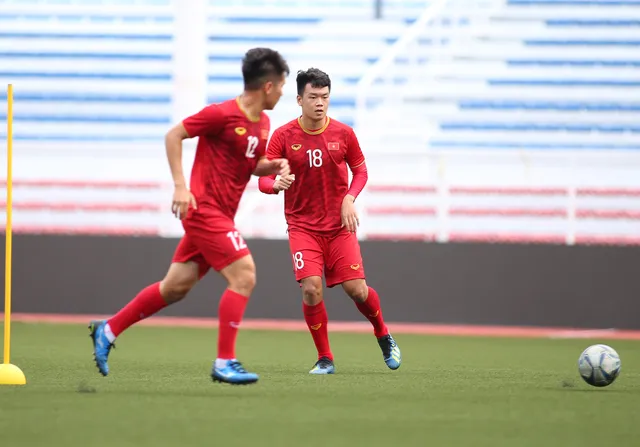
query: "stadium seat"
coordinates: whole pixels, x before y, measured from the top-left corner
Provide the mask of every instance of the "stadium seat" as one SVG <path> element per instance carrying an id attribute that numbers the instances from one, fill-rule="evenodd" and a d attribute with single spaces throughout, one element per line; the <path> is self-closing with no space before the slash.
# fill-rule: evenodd
<path id="1" fill-rule="evenodd" d="M 366 151 L 372 180 L 360 201 L 365 216 L 362 237 L 431 240 L 526 240 L 527 235 L 539 241 L 566 242 L 570 225 L 574 241 L 635 241 L 640 207 L 637 195 L 628 192 L 640 189 L 640 180 L 631 165 L 604 174 L 588 167 L 575 176 L 576 192 L 566 185 L 565 172 L 552 168 L 531 174 L 527 168 L 544 165 L 544 155 L 533 161 L 519 154 L 579 154 L 614 154 L 622 160 L 640 149 L 640 40 L 633 34 L 640 24 L 640 0 L 482 0 L 473 9 L 454 1 L 430 22 L 439 33 L 423 30 L 409 51 L 401 52 L 369 87 L 365 104 L 374 114 L 365 127 L 358 126 L 358 93 L 362 81 L 399 43 L 432 0 L 384 1 L 382 19 L 375 19 L 371 0 L 328 0 L 322 17 L 314 12 L 311 0 L 206 0 L 206 87 L 202 102 L 222 102 L 243 88 L 239 64 L 245 51 L 252 46 L 273 46 L 284 54 L 294 72 L 314 65 L 330 73 L 333 83 L 331 116 L 355 127 Z M 0 81 L 15 85 L 14 136 L 16 155 L 16 225 L 26 231 L 45 231 L 44 222 L 56 231 L 180 235 L 181 227 L 164 209 L 168 176 L 162 155 L 164 134 L 176 117 L 175 0 L 0 0 Z M 242 229 L 253 236 L 283 237 L 282 201 L 264 201 L 252 182 L 239 213 Z M 293 78 L 289 80 L 279 106 L 270 113 L 273 128 L 298 115 Z M 499 161 L 480 170 L 470 155 L 487 153 Z M 459 152 L 446 162 L 427 160 L 430 155 Z M 447 168 L 444 186 L 436 182 Z"/>

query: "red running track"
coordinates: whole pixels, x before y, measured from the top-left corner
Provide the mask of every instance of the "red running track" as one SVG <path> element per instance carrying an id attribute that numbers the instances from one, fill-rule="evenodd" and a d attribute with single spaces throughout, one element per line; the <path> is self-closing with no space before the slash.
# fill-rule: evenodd
<path id="1" fill-rule="evenodd" d="M 629 340 L 640 340 L 640 330 L 592 329 L 559 328 L 545 327 L 486 326 L 472 325 L 453 325 L 409 323 L 388 323 L 389 330 L 395 334 L 407 334 L 484 337 L 535 338 L 587 338 Z M 27 323 L 72 324 L 86 324 L 93 319 L 106 319 L 104 315 L 35 314 L 34 314 L 14 313 L 11 321 Z M 217 319 L 206 318 L 165 317 L 157 316 L 143 321 L 139 324 L 149 326 L 160 326 L 213 328 L 217 327 Z M 242 329 L 264 330 L 307 331 L 307 326 L 303 321 L 289 320 L 245 319 L 242 324 Z M 335 321 L 330 323 L 330 332 L 370 333 L 372 329 L 368 322 L 339 322 Z"/>

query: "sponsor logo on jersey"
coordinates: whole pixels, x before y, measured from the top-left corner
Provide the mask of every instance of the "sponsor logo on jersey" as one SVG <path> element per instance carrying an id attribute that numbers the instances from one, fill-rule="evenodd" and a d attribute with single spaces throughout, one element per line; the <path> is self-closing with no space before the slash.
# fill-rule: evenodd
<path id="1" fill-rule="evenodd" d="M 339 143 L 337 142 L 332 142 L 328 143 L 328 150 L 331 151 L 335 151 L 339 150 Z"/>
<path id="2" fill-rule="evenodd" d="M 353 264 L 349 267 L 354 270 L 358 270 L 360 267 L 360 265 L 358 264 Z"/>
<path id="3" fill-rule="evenodd" d="M 236 127 L 235 129 L 235 133 L 238 135 L 242 136 L 242 135 L 246 134 L 247 130 L 246 128 L 242 127 Z"/>
<path id="4" fill-rule="evenodd" d="M 301 149 L 302 145 L 300 144 L 293 144 L 291 147 L 292 150 L 297 151 L 300 149 Z"/>

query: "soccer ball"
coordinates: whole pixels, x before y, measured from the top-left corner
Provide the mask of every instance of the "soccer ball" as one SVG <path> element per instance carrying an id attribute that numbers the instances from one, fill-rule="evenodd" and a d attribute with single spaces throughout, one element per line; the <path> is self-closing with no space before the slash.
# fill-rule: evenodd
<path id="1" fill-rule="evenodd" d="M 601 344 L 596 344 L 589 347 L 583 351 L 578 360 L 578 366 L 579 372 L 584 381 L 593 386 L 600 387 L 604 387 L 613 383 L 619 375 L 621 368 L 621 363 L 619 355 L 614 349 L 609 346 Z"/>

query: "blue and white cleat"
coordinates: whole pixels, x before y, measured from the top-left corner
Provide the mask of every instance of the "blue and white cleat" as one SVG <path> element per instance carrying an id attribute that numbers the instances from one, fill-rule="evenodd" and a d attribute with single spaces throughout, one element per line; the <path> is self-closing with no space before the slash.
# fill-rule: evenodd
<path id="1" fill-rule="evenodd" d="M 103 376 L 107 376 L 109 372 L 108 358 L 111 348 L 115 348 L 115 344 L 111 343 L 105 333 L 106 320 L 95 320 L 90 322 L 88 327 L 90 330 L 90 337 L 92 338 L 94 349 L 94 360 L 99 371 Z"/>
<path id="2" fill-rule="evenodd" d="M 389 334 L 382 337 L 378 338 L 378 343 L 382 351 L 384 360 L 386 364 L 390 369 L 395 370 L 399 368 L 402 362 L 401 352 L 396 342 L 390 334 Z"/>
<path id="3" fill-rule="evenodd" d="M 228 383 L 234 385 L 240 385 L 251 384 L 257 382 L 259 378 L 258 374 L 247 372 L 244 368 L 241 363 L 235 360 L 228 360 L 223 368 L 217 368 L 214 361 L 211 375 L 214 382 Z"/>
<path id="4" fill-rule="evenodd" d="M 313 368 L 309 372 L 309 374 L 319 375 L 334 374 L 335 372 L 335 367 L 333 361 L 327 357 L 321 357 L 316 363 Z"/>

